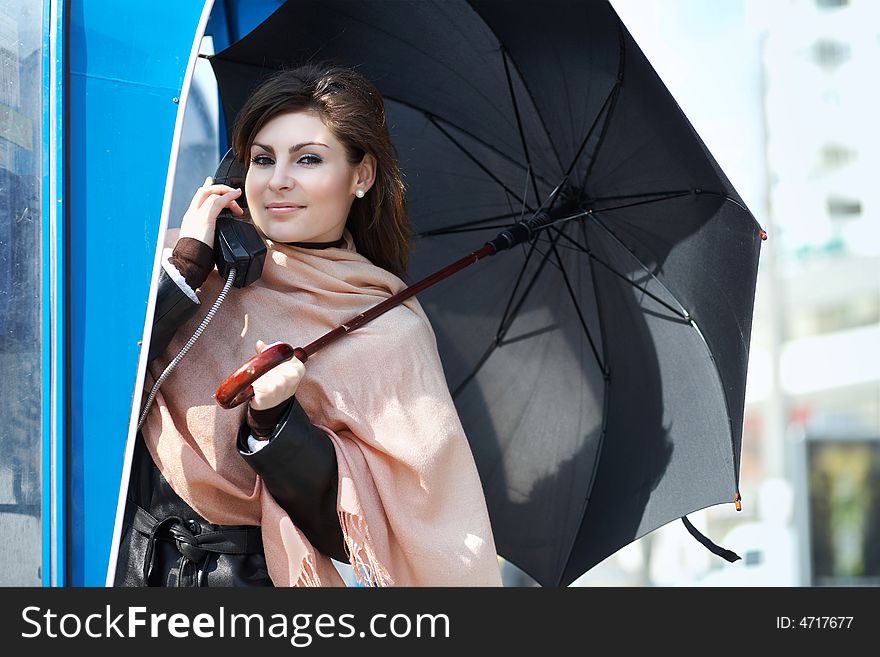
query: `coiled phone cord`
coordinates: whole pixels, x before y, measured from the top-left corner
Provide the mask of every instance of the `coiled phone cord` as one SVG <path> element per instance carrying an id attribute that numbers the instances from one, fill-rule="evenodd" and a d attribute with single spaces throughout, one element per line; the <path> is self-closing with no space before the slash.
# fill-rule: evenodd
<path id="1" fill-rule="evenodd" d="M 141 429 L 150 408 L 160 387 L 198 339 L 213 317 L 227 295 L 236 277 L 236 270 L 233 266 L 229 272 L 225 285 L 211 308 L 190 339 L 165 369 L 153 386 L 139 420 L 137 430 Z"/>

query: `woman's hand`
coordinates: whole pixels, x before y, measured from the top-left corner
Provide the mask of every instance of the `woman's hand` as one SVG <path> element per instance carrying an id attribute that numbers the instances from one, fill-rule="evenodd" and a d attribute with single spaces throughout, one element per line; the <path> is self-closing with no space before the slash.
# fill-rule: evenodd
<path id="1" fill-rule="evenodd" d="M 299 359 L 294 358 L 277 366 L 253 382 L 254 396 L 249 405 L 255 410 L 264 410 L 275 407 L 293 396 L 305 373 L 305 366 Z M 259 339 L 256 343 L 256 350 L 257 354 L 261 353 L 268 345 Z"/>
<path id="2" fill-rule="evenodd" d="M 242 216 L 244 212 L 236 200 L 241 194 L 242 190 L 219 184 L 213 184 L 213 178 L 207 177 L 204 185 L 197 190 L 182 221 L 179 238 L 188 237 L 194 238 L 212 247 L 214 243 L 214 235 L 216 220 L 219 214 L 224 208 L 229 208 L 235 216 Z"/>

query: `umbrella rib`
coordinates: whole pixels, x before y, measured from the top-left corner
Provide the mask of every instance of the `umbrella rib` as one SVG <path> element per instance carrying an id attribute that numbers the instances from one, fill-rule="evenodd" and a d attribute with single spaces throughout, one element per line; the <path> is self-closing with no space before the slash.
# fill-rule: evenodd
<path id="1" fill-rule="evenodd" d="M 592 215 L 598 212 L 615 210 L 669 200 L 691 195 L 705 193 L 714 194 L 723 197 L 727 195 L 695 189 L 687 191 L 675 192 L 670 192 L 668 196 L 657 199 L 653 199 L 604 208 L 585 211 L 574 215 L 556 220 L 546 226 L 551 228 L 560 236 L 572 243 L 574 247 L 586 253 L 591 258 L 628 283 L 653 299 L 686 321 L 691 321 L 688 311 L 682 307 L 678 310 L 633 281 L 597 257 L 580 244 L 554 226 L 554 224 L 566 222 L 576 218 Z M 650 276 L 668 292 L 672 298 L 676 298 L 646 265 L 601 222 L 597 218 L 597 223 L 613 237 L 619 244 L 625 248 L 645 271 Z M 557 248 L 554 243 L 553 248 Z"/>
<path id="2" fill-rule="evenodd" d="M 679 304 L 680 308 L 678 312 L 685 319 L 689 321 L 691 317 L 689 312 L 681 305 L 677 298 L 667 287 L 623 241 L 618 237 L 596 216 L 595 224 L 602 228 L 614 241 L 628 252 L 651 278 L 652 278 Z"/>
<path id="3" fill-rule="evenodd" d="M 501 53 L 509 91 L 520 137 L 528 169 L 536 199 L 540 198 L 538 189 L 524 132 L 522 122 L 509 68 L 507 49 L 502 46 Z"/>
<path id="4" fill-rule="evenodd" d="M 508 301 L 496 334 L 496 341 L 500 342 L 504 337 L 512 324 L 519 310 L 536 282 L 538 277 L 546 264 L 549 260 L 548 253 L 544 253 L 537 249 L 537 240 L 533 240 L 527 257 L 521 269 L 514 288 Z M 511 306 L 530 259 L 536 250 L 543 255 L 543 258 L 524 292 L 517 303 L 515 308 L 511 312 Z"/>
<path id="5" fill-rule="evenodd" d="M 666 194 L 660 198 L 655 198 L 614 206 L 599 208 L 594 208 L 593 212 L 611 211 L 655 203 L 671 200 L 688 196 L 709 195 L 718 197 L 722 199 L 733 203 L 743 210 L 748 211 L 742 204 L 732 197 L 725 193 L 704 190 L 699 188 L 690 190 L 686 190 L 671 192 L 659 192 L 655 194 Z M 610 201 L 631 199 L 648 196 L 646 193 L 645 195 L 638 195 L 589 199 L 593 202 Z"/>
<path id="6" fill-rule="evenodd" d="M 626 200 L 650 197 L 665 196 L 675 194 L 687 194 L 692 192 L 694 190 L 686 189 L 679 190 L 673 190 L 650 192 L 646 192 L 634 194 L 625 194 L 614 196 L 589 198 L 590 202 L 600 202 Z"/>
<path id="7" fill-rule="evenodd" d="M 580 146 L 574 156 L 566 172 L 564 177 L 568 178 L 575 166 L 579 158 L 589 139 L 592 135 L 601 117 L 606 114 L 606 110 L 611 102 L 613 97 L 615 97 L 619 87 L 620 82 L 618 80 L 612 87 L 601 108 L 597 114 L 587 133 L 582 141 Z"/>
<path id="8" fill-rule="evenodd" d="M 428 114 L 427 117 L 430 122 L 457 147 L 489 177 L 494 181 L 511 196 L 531 210 L 533 209 L 526 205 L 525 200 L 521 198 L 502 181 L 487 167 L 481 162 L 438 123 L 433 115 Z"/>
<path id="9" fill-rule="evenodd" d="M 391 100 L 422 114 L 436 125 L 437 120 L 454 127 L 462 133 L 479 144 L 505 160 L 509 163 L 523 169 L 527 168 L 522 163 L 511 157 L 479 137 L 457 125 L 419 106 L 391 95 L 385 95 L 385 100 Z M 541 181 L 550 184 L 548 180 L 541 176 L 537 176 Z"/>
<path id="10" fill-rule="evenodd" d="M 527 169 L 526 180 L 524 183 L 524 187 L 523 200 L 527 199 L 528 179 L 530 176 L 534 181 L 534 176 L 531 171 L 531 167 Z M 519 215 L 519 221 L 522 221 L 524 217 L 526 208 L 525 202 L 523 202 Z M 508 201 L 509 204 L 509 198 Z"/>
<path id="11" fill-rule="evenodd" d="M 735 438 L 733 424 L 733 415 L 730 408 L 730 402 L 727 394 L 722 394 L 723 397 L 727 419 L 730 442 L 736 493 L 738 496 L 739 486 L 739 473 L 736 467 L 736 451 Z M 697 334 L 705 347 L 707 353 L 712 361 L 714 371 L 718 379 L 719 386 L 724 390 L 726 389 L 725 382 L 714 354 L 707 340 L 693 318 L 689 318 L 689 322 L 691 326 Z"/>
<path id="12" fill-rule="evenodd" d="M 591 474 L 589 479 L 590 483 L 582 504 L 579 516 L 582 525 L 592 495 L 592 491 L 595 484 L 607 433 L 610 404 L 610 385 L 611 375 L 610 371 L 605 371 L 603 379 L 603 397 L 602 424 Z M 599 293 L 596 283 L 596 278 L 591 258 L 590 265 L 594 297 L 597 301 L 597 310 L 600 334 L 603 338 L 602 349 L 606 362 L 608 362 L 607 343 L 604 339 L 605 333 L 602 318 L 602 305 L 599 301 Z M 579 531 L 572 536 L 568 549 L 565 563 L 569 562 L 578 538 Z M 579 222 L 585 243 L 589 245 L 585 222 Z M 559 574 L 556 585 L 560 586 L 565 576 L 564 568 Z"/>
<path id="13" fill-rule="evenodd" d="M 558 243 L 556 248 L 563 249 L 564 249 L 568 251 L 581 251 L 583 250 L 579 247 L 574 247 L 564 244 Z"/>
<path id="14" fill-rule="evenodd" d="M 675 308 L 635 282 L 592 253 L 592 251 L 582 245 L 555 227 L 553 229 L 561 234 L 561 236 L 571 242 L 575 248 L 585 253 L 588 257 L 604 267 L 619 278 L 645 294 L 684 320 L 689 321 L 689 317 L 687 313 Z"/>
<path id="15" fill-rule="evenodd" d="M 451 398 L 454 400 L 462 389 L 473 379 L 494 351 L 498 345 L 498 341 L 493 341 L 475 366 L 471 373 L 466 377 L 462 381 L 451 394 Z"/>
<path id="16" fill-rule="evenodd" d="M 450 232 L 461 232 L 457 230 L 463 228 L 490 221 L 516 217 L 520 213 L 514 212 L 497 215 L 491 217 L 473 220 L 452 225 L 439 229 L 418 233 L 416 237 L 423 237 L 441 235 Z M 510 226 L 505 223 L 504 227 Z"/>
<path id="17" fill-rule="evenodd" d="M 551 260 L 549 260 L 550 252 L 549 250 L 545 252 L 536 246 L 535 249 L 537 253 L 544 257 L 548 259 L 547 261 L 555 268 L 559 269 L 559 265 Z"/>
<path id="18" fill-rule="evenodd" d="M 610 103 L 607 114 L 607 119 L 604 124 L 602 133 L 596 146 L 595 153 L 598 154 L 604 142 L 618 96 L 624 80 L 624 73 L 626 58 L 625 29 L 621 20 L 617 16 L 618 34 L 619 58 L 617 75 L 617 79 L 606 101 L 606 104 Z M 596 160 L 595 155 L 587 168 L 580 188 L 585 188 Z M 572 169 L 579 156 L 579 153 L 572 163 Z M 602 112 L 600 112 L 596 120 L 601 116 Z M 593 126 L 589 131 L 592 132 Z"/>
<path id="19" fill-rule="evenodd" d="M 464 387 L 468 383 L 474 378 L 494 351 L 501 343 L 514 318 L 530 292 L 548 259 L 546 253 L 523 294 L 520 298 L 514 310 L 510 313 L 510 308 L 524 274 L 529 261 L 535 251 L 535 243 L 533 239 L 532 246 L 520 271 L 517 280 L 506 307 L 494 339 L 472 370 L 459 384 L 451 394 L 453 400 Z M 509 312 L 511 320 L 507 322 Z"/>
<path id="20" fill-rule="evenodd" d="M 510 62 L 517 74 L 527 94 L 531 100 L 537 116 L 539 117 L 541 125 L 547 138 L 547 141 L 555 157 L 560 171 L 562 170 L 562 161 L 558 151 L 549 131 L 546 122 L 534 97 L 531 91 L 526 83 L 523 75 L 512 56 L 508 53 Z M 501 43 L 499 38 L 499 45 L 503 50 L 507 51 L 506 47 Z"/>
<path id="21" fill-rule="evenodd" d="M 581 154 L 599 121 L 612 98 L 616 93 L 620 84 L 620 76 L 617 81 L 610 91 L 586 135 L 581 143 L 561 181 L 556 186 L 547 199 L 541 203 L 541 210 L 546 206 L 552 207 L 558 197 L 558 193 L 562 190 Z"/>
<path id="22" fill-rule="evenodd" d="M 484 226 L 466 227 L 455 229 L 445 229 L 418 234 L 417 237 L 426 237 L 479 231 L 492 229 L 496 230 L 510 227 L 510 224 L 504 223 L 506 224 L 496 224 Z"/>
<path id="23" fill-rule="evenodd" d="M 551 248 L 556 258 L 569 294 L 587 338 L 594 356 L 599 367 L 603 374 L 607 372 L 604 365 L 599 355 L 595 344 L 582 312 L 576 296 L 555 243 L 551 243 Z M 559 229 L 554 228 L 554 231 L 566 238 L 567 236 Z"/>
<path id="24" fill-rule="evenodd" d="M 500 322 L 496 332 L 496 341 L 500 340 L 503 336 L 503 332 L 512 303 L 524 275 L 529 262 L 536 249 L 536 243 L 532 242 L 531 247 L 521 268 L 511 294 L 508 300 Z M 539 266 L 539 270 L 543 265 Z"/>
<path id="25" fill-rule="evenodd" d="M 370 12 L 356 11 L 345 12 L 345 17 L 366 27 L 377 31 L 384 37 L 401 45 L 406 49 L 411 49 L 441 69 L 458 79 L 466 88 L 471 90 L 488 104 L 493 105 L 493 100 L 481 86 L 477 85 L 467 73 L 459 72 L 458 68 L 449 64 L 422 43 L 418 41 L 419 37 L 405 38 L 400 33 L 392 31 L 386 28 L 384 22 L 368 20 Z M 444 18 L 454 25 L 455 18 L 448 13 Z M 434 2 L 439 6 L 435 7 L 439 10 L 442 5 Z M 344 30 L 337 35 L 342 36 Z M 340 7 L 335 10 L 340 13 Z"/>

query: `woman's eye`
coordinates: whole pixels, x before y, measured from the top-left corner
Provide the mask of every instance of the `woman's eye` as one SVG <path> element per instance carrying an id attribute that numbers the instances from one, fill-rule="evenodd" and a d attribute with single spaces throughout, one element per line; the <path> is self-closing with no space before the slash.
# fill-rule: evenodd
<path id="1" fill-rule="evenodd" d="M 269 166 L 274 163 L 271 158 L 265 155 L 257 155 L 252 158 L 251 161 L 254 164 L 258 166 Z"/>
<path id="2" fill-rule="evenodd" d="M 309 166 L 316 165 L 322 162 L 321 158 L 319 156 L 312 154 L 306 154 L 301 157 L 298 161 L 300 164 L 311 165 Z"/>

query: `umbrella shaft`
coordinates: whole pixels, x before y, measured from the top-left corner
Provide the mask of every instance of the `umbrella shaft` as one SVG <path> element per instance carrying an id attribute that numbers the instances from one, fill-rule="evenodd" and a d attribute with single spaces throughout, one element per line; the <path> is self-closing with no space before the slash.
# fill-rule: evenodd
<path id="1" fill-rule="evenodd" d="M 496 248 L 490 242 L 486 245 L 438 271 L 407 287 L 399 292 L 332 330 L 321 337 L 302 348 L 306 358 L 319 350 L 342 336 L 347 334 L 379 316 L 416 294 L 485 257 L 496 253 Z"/>

